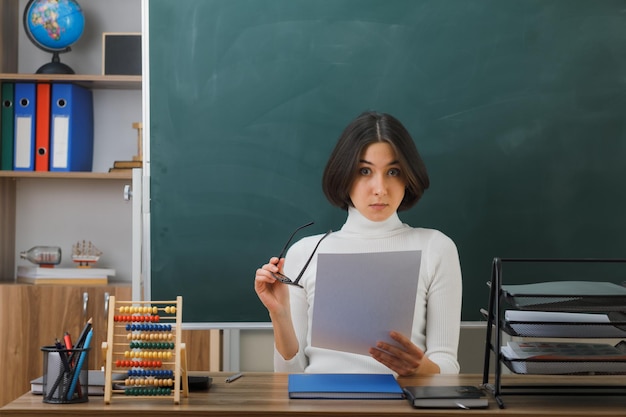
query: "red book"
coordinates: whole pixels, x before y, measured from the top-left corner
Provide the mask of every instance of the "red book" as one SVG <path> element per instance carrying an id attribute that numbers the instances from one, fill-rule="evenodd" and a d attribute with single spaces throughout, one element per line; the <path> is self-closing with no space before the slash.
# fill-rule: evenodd
<path id="1" fill-rule="evenodd" d="M 49 171 L 49 163 L 50 159 L 49 154 L 50 141 L 51 85 L 47 83 L 38 83 L 36 90 L 36 107 L 35 130 L 35 171 Z"/>

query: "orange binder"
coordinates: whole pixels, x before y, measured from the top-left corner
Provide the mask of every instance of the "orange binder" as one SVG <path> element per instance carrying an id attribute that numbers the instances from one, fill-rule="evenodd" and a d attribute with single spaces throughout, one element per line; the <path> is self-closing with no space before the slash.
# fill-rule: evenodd
<path id="1" fill-rule="evenodd" d="M 49 154 L 50 142 L 50 126 L 51 104 L 51 85 L 47 83 L 38 83 L 36 91 L 36 110 L 35 143 L 35 171 L 49 171 L 49 164 L 50 158 Z"/>

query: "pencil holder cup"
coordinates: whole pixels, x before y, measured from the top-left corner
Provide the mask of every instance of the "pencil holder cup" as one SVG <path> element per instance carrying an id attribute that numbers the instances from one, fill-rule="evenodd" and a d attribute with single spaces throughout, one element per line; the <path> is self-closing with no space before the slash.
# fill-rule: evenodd
<path id="1" fill-rule="evenodd" d="M 43 403 L 66 404 L 88 402 L 88 358 L 89 348 L 65 349 L 58 348 L 54 346 L 45 346 L 41 348 L 43 352 Z"/>

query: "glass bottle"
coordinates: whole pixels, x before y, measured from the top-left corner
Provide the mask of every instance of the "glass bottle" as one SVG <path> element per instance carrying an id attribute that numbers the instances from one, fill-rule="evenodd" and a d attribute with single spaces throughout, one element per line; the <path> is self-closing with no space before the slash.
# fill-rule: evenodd
<path id="1" fill-rule="evenodd" d="M 35 264 L 42 266 L 51 266 L 59 264 L 61 261 L 61 248 L 56 246 L 35 246 L 27 251 L 23 251 L 19 254 L 21 259 L 26 259 Z"/>

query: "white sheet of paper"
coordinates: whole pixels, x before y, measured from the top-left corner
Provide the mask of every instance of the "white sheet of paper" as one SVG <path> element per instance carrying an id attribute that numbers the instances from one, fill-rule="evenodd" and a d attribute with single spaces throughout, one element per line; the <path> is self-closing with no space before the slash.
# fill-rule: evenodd
<path id="1" fill-rule="evenodd" d="M 368 355 L 368 351 L 380 340 L 394 343 L 389 336 L 389 331 L 394 330 L 410 337 L 412 329 L 421 259 L 421 251 L 403 251 L 399 252 L 387 252 L 348 254 L 318 254 L 316 284 L 312 323 L 312 346 Z"/>

